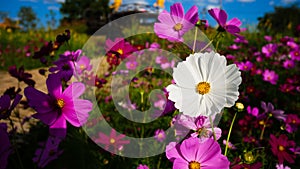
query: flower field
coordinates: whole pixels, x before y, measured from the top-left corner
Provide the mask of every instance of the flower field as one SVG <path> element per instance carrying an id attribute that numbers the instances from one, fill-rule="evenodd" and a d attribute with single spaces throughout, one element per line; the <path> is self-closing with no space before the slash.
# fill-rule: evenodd
<path id="1" fill-rule="evenodd" d="M 207 11 L 219 26 L 214 28 L 205 20 L 200 19 L 196 5 L 191 7 L 185 12 L 181 3 L 175 3 L 167 10 L 160 13 L 155 24 L 144 26 L 134 25 L 122 27 L 123 37 L 100 36 L 96 34 L 90 37 L 84 34 L 77 33 L 70 28 L 53 31 L 8 32 L 1 29 L 0 59 L 1 71 L 7 73 L 19 82 L 4 89 L 5 93 L 0 93 L 0 169 L 30 169 L 34 168 L 83 169 L 202 169 L 251 168 L 280 169 L 299 168 L 300 140 L 299 129 L 300 95 L 300 36 L 271 35 L 260 32 L 251 32 L 241 27 L 241 21 L 217 7 Z M 32 69 L 38 69 L 39 74 L 45 77 L 44 83 L 47 90 L 36 87 L 37 82 L 43 80 L 34 78 L 27 72 Z"/>

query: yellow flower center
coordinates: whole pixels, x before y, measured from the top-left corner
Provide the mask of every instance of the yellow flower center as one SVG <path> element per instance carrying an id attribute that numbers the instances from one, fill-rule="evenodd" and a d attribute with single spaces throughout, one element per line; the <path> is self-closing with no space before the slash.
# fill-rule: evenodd
<path id="1" fill-rule="evenodd" d="M 261 125 L 265 125 L 265 123 L 262 119 L 261 121 L 259 121 L 260 126 Z"/>
<path id="2" fill-rule="evenodd" d="M 284 151 L 286 149 L 281 145 L 279 145 L 278 148 L 279 151 Z"/>
<path id="3" fill-rule="evenodd" d="M 295 124 L 296 124 L 296 120 L 292 120 L 292 123 Z"/>
<path id="4" fill-rule="evenodd" d="M 122 49 L 118 49 L 117 51 L 121 56 L 123 54 L 123 50 Z"/>
<path id="5" fill-rule="evenodd" d="M 81 66 L 80 64 L 80 69 L 83 70 L 85 69 L 85 65 L 83 63 Z"/>
<path id="6" fill-rule="evenodd" d="M 191 161 L 189 164 L 189 169 L 200 169 L 200 163 L 195 161 Z"/>
<path id="7" fill-rule="evenodd" d="M 114 144 L 116 142 L 115 139 L 111 138 L 110 141 L 111 144 Z"/>
<path id="8" fill-rule="evenodd" d="M 199 82 L 196 88 L 196 89 L 198 93 L 203 95 L 208 93 L 210 90 L 210 84 L 206 82 L 200 82 L 200 84 Z"/>
<path id="9" fill-rule="evenodd" d="M 64 100 L 62 99 L 58 99 L 57 102 L 57 106 L 58 104 L 59 108 L 63 108 L 65 104 Z"/>
<path id="10" fill-rule="evenodd" d="M 173 28 L 175 31 L 179 31 L 182 30 L 183 26 L 181 23 L 177 23 Z"/>
<path id="11" fill-rule="evenodd" d="M 238 102 L 237 101 L 236 106 L 239 110 L 243 110 L 244 109 L 244 105 L 242 103 Z"/>
<path id="12" fill-rule="evenodd" d="M 253 156 L 252 152 L 248 152 L 244 154 L 244 159 L 248 162 L 252 162 L 254 160 L 254 156 Z"/>

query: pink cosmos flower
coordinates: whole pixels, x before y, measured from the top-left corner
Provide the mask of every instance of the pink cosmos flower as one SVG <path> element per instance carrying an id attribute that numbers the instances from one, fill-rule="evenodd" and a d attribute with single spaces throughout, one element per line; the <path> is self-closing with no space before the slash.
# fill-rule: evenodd
<path id="1" fill-rule="evenodd" d="M 150 168 L 146 165 L 144 165 L 140 164 L 137 168 L 138 169 L 148 169 Z"/>
<path id="2" fill-rule="evenodd" d="M 42 148 L 37 149 L 35 152 L 35 157 L 31 160 L 34 160 L 32 161 L 38 164 L 36 165 L 40 168 L 43 168 L 52 161 L 58 158 L 63 152 L 63 150 L 59 150 L 59 145 L 61 141 L 61 139 L 56 137 L 51 137 L 51 136 L 47 139 L 46 143 L 42 143 Z"/>
<path id="3" fill-rule="evenodd" d="M 241 62 L 236 65 L 238 66 L 240 70 L 244 71 L 248 71 L 251 70 L 252 66 L 253 68 L 253 63 L 249 61 L 245 61 L 247 62 Z"/>
<path id="4" fill-rule="evenodd" d="M 297 114 L 288 114 L 286 117 L 285 121 L 286 125 L 286 131 L 290 133 L 296 132 L 298 129 L 299 124 L 300 126 L 300 119 Z"/>
<path id="5" fill-rule="evenodd" d="M 126 62 L 126 68 L 129 70 L 135 70 L 138 65 L 138 64 L 139 63 L 134 60 L 130 60 Z"/>
<path id="6" fill-rule="evenodd" d="M 275 44 L 268 44 L 262 47 L 262 53 L 268 58 L 270 58 L 277 50 L 277 45 Z"/>
<path id="7" fill-rule="evenodd" d="M 286 166 L 285 166 L 282 164 L 276 164 L 276 169 L 292 169 L 290 167 Z"/>
<path id="8" fill-rule="evenodd" d="M 272 134 L 271 133 L 269 142 L 271 146 L 271 149 L 274 155 L 278 157 L 279 164 L 282 164 L 285 160 L 290 163 L 294 163 L 295 162 L 294 159 L 296 158 L 295 154 L 291 154 L 293 153 L 288 149 L 296 146 L 295 142 L 292 140 L 288 140 L 288 137 L 285 135 L 281 134 L 278 138 Z"/>
<path id="9" fill-rule="evenodd" d="M 195 131 L 190 135 L 193 137 L 197 137 L 199 136 L 201 141 L 204 141 L 210 138 L 213 138 L 213 130 L 214 130 L 216 137 L 216 139 L 219 139 L 221 136 L 222 131 L 220 128 L 216 127 L 215 127 L 212 129 L 209 118 L 204 116 L 192 117 L 185 115 L 184 116 L 183 114 L 178 117 L 178 124 L 179 124 L 189 129 Z M 215 117 L 212 117 L 212 121 L 214 118 Z"/>
<path id="10" fill-rule="evenodd" d="M 90 71 L 92 69 L 92 65 L 90 64 L 90 60 L 87 56 L 84 56 L 80 57 L 78 61 L 75 62 L 76 72 L 79 75 L 83 73 L 85 71 Z"/>
<path id="11" fill-rule="evenodd" d="M 112 129 L 110 135 L 108 136 L 101 132 L 98 133 L 98 135 L 99 137 L 94 139 L 95 142 L 97 143 L 104 144 L 105 146 L 104 148 L 108 151 L 112 152 L 111 151 L 116 153 L 119 150 L 123 149 L 123 145 L 128 144 L 131 142 L 128 140 L 121 140 L 126 136 L 123 134 L 117 135 L 116 130 L 114 129 Z"/>
<path id="12" fill-rule="evenodd" d="M 283 67 L 287 69 L 291 69 L 295 67 L 295 62 L 292 60 L 288 60 L 288 59 L 283 62 Z"/>
<path id="13" fill-rule="evenodd" d="M 162 69 L 173 68 L 175 64 L 175 61 L 174 60 L 170 61 L 168 61 L 168 59 L 164 56 L 157 56 L 155 62 L 158 64 L 160 64 Z"/>
<path id="14" fill-rule="evenodd" d="M 260 110 L 256 107 L 250 108 L 252 107 L 248 106 L 247 109 L 248 114 L 250 114 L 256 117 L 258 117 L 259 111 Z"/>
<path id="15" fill-rule="evenodd" d="M 295 50 L 299 48 L 299 45 L 293 41 L 288 41 L 286 45 L 290 47 L 291 49 Z"/>
<path id="16" fill-rule="evenodd" d="M 278 74 L 277 75 L 275 71 L 266 69 L 263 73 L 262 76 L 263 76 L 263 80 L 269 82 L 274 85 L 276 84 L 279 77 Z"/>
<path id="17" fill-rule="evenodd" d="M 159 14 L 158 19 L 160 22 L 154 24 L 154 31 L 157 35 L 159 37 L 164 39 L 168 39 L 170 41 L 183 41 L 183 35 L 188 31 L 193 28 L 199 19 L 198 16 L 198 10 L 197 6 L 193 6 L 188 10 L 186 14 L 184 14 L 184 9 L 181 3 L 174 3 L 170 8 L 170 13 L 164 10 L 164 11 Z"/>
<path id="18" fill-rule="evenodd" d="M 226 31 L 231 34 L 241 39 L 243 39 L 244 38 L 240 35 L 239 34 L 241 31 L 240 27 L 242 23 L 241 22 L 239 19 L 235 18 L 232 19 L 227 22 L 227 14 L 224 10 L 217 8 L 213 8 L 209 10 L 208 9 L 208 13 L 218 22 L 219 26 L 218 30 L 222 32 Z"/>
<path id="19" fill-rule="evenodd" d="M 281 85 L 280 84 L 279 90 L 285 93 L 289 93 L 293 91 L 296 87 L 291 84 L 286 83 Z"/>
<path id="20" fill-rule="evenodd" d="M 132 52 L 136 51 L 136 48 L 122 38 L 116 38 L 115 41 L 109 40 L 111 39 L 106 40 L 106 49 L 107 61 L 110 65 L 111 66 L 115 66 L 119 65 L 121 60 L 127 58 Z"/>
<path id="21" fill-rule="evenodd" d="M 233 150 L 237 149 L 229 140 L 228 144 L 228 148 Z M 225 147 L 227 143 L 227 140 L 224 139 L 222 142 Z"/>
<path id="22" fill-rule="evenodd" d="M 201 143 L 199 139 L 191 137 L 185 140 L 180 144 L 175 145 L 177 144 L 175 142 L 171 142 L 166 148 L 166 155 L 168 159 L 172 162 L 173 162 L 173 169 L 196 169 L 205 168 L 210 169 L 214 168 L 223 169 L 229 169 L 230 162 L 228 161 L 227 157 L 221 154 L 221 149 L 218 143 L 212 139 L 208 139 L 204 142 Z"/>
<path id="23" fill-rule="evenodd" d="M 248 44 L 249 43 L 248 40 L 244 39 L 246 38 L 242 38 L 236 37 L 238 38 L 235 38 L 234 42 L 237 43 Z"/>
<path id="24" fill-rule="evenodd" d="M 296 50 L 294 50 L 289 53 L 290 55 L 292 60 L 300 61 L 300 49 Z"/>
<path id="25" fill-rule="evenodd" d="M 155 136 L 154 137 L 157 141 L 162 142 L 166 139 L 166 137 L 165 133 L 163 129 L 157 129 L 155 132 Z"/>
<path id="26" fill-rule="evenodd" d="M 52 74 L 48 76 L 46 82 L 49 94 L 46 94 L 32 87 L 27 87 L 24 92 L 26 96 L 30 106 L 38 112 L 32 116 L 39 119 L 46 124 L 50 126 L 50 129 L 66 129 L 67 127 L 66 121 L 67 121 L 76 127 L 82 126 L 86 122 L 89 115 L 88 114 L 92 109 L 93 105 L 90 101 L 81 99 L 78 98 L 83 94 L 85 88 L 84 84 L 77 82 L 70 84 L 63 92 L 61 82 L 58 77 Z"/>
<path id="27" fill-rule="evenodd" d="M 235 45 L 237 44 L 234 44 L 228 47 L 229 50 L 237 50 L 241 48 L 242 47 Z"/>
<path id="28" fill-rule="evenodd" d="M 270 36 L 266 35 L 265 37 L 264 35 L 264 39 L 268 42 L 271 42 L 273 38 L 271 37 L 273 36 Z"/>

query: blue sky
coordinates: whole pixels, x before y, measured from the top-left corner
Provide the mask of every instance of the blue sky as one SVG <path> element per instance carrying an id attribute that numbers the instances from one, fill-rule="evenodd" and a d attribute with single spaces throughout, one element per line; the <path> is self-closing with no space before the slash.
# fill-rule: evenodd
<path id="1" fill-rule="evenodd" d="M 222 2 L 222 7 L 228 14 L 229 18 L 237 17 L 243 22 L 243 26 L 252 25 L 258 24 L 257 18 L 263 16 L 267 12 L 271 12 L 274 10 L 273 6 L 286 6 L 298 1 L 300 0 L 185 0 L 180 1 L 176 0 L 165 0 L 165 9 L 169 11 L 169 6 L 175 2 L 182 2 L 186 10 L 190 8 L 190 7 L 195 4 L 199 7 L 199 12 L 214 7 L 220 7 L 220 1 Z M 9 17 L 14 19 L 18 19 L 17 14 L 21 6 L 28 6 L 32 7 L 35 12 L 43 25 L 46 25 L 46 21 L 50 19 L 45 16 L 49 13 L 49 10 L 53 10 L 56 14 L 57 21 L 61 18 L 61 14 L 59 13 L 60 3 L 65 1 L 63 0 L 4 0 L 0 0 L 0 10 L 8 13 Z M 156 0 L 123 0 L 123 3 L 140 2 L 146 2 L 151 5 L 151 4 L 155 4 Z M 209 19 L 209 23 L 213 25 L 216 23 L 210 19 L 211 17 L 207 15 L 200 14 L 200 18 L 204 18 Z"/>

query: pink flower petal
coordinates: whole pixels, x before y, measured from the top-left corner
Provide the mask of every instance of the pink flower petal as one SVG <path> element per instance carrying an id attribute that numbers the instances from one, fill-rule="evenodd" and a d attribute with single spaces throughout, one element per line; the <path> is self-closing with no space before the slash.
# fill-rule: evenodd
<path id="1" fill-rule="evenodd" d="M 166 11 L 164 11 L 160 13 L 158 17 L 158 20 L 162 23 L 169 25 L 170 25 L 170 27 L 174 26 L 176 24 L 172 19 L 170 16 L 170 14 Z"/>
<path id="2" fill-rule="evenodd" d="M 186 161 L 180 158 L 178 158 L 174 161 L 173 168 L 174 169 L 189 169 L 189 163 Z"/>
<path id="3" fill-rule="evenodd" d="M 178 16 L 175 18 L 182 18 L 183 20 L 184 16 L 184 11 L 183 7 L 181 3 L 177 3 L 173 4 L 170 8 L 170 12 L 171 16 Z"/>
<path id="4" fill-rule="evenodd" d="M 198 14 L 198 7 L 196 6 L 192 6 L 187 12 L 185 15 L 185 19 L 191 23 L 194 24 L 196 24 L 199 19 Z"/>
<path id="5" fill-rule="evenodd" d="M 172 162 L 176 159 L 181 158 L 182 158 L 182 157 L 179 152 L 180 150 L 180 144 L 177 144 L 176 142 L 173 142 L 169 143 L 166 147 L 166 157 Z"/>
<path id="6" fill-rule="evenodd" d="M 238 27 L 239 27 L 243 24 L 242 23 L 238 18 L 234 18 L 230 20 L 225 24 L 228 25 L 234 25 Z"/>
<path id="7" fill-rule="evenodd" d="M 192 138 L 192 137 L 183 141 L 180 147 L 181 152 L 183 157 L 188 161 L 199 161 L 200 157 L 202 153 L 207 153 L 204 151 L 202 151 L 199 140 L 198 138 Z"/>
<path id="8" fill-rule="evenodd" d="M 85 90 L 85 87 L 83 83 L 77 82 L 75 82 L 73 83 L 65 89 L 63 93 L 65 96 L 69 96 L 69 98 L 77 98 L 82 95 Z"/>

